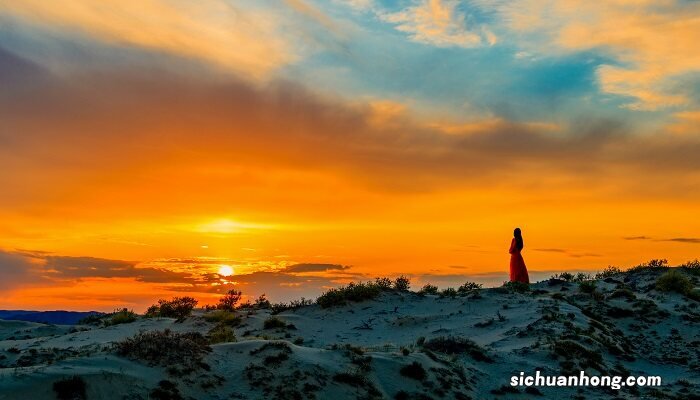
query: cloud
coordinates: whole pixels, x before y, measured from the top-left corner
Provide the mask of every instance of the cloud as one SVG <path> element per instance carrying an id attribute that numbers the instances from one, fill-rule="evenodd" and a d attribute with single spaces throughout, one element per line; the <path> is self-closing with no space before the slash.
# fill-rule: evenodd
<path id="1" fill-rule="evenodd" d="M 596 257 L 601 257 L 601 254 L 587 252 L 581 253 L 577 252 L 573 252 L 569 250 L 556 248 L 536 248 L 532 251 L 544 252 L 555 253 L 565 254 L 573 258 Z"/>
<path id="2" fill-rule="evenodd" d="M 458 11 L 459 2 L 454 0 L 420 0 L 415 5 L 397 12 L 380 14 L 381 19 L 389 23 L 394 24 L 397 30 L 407 33 L 412 40 L 441 47 L 462 47 L 467 48 L 480 46 L 484 44 L 494 45 L 496 41 L 495 35 L 485 27 L 476 30 L 471 27 L 467 27 L 465 15 Z"/>
<path id="3" fill-rule="evenodd" d="M 346 270 L 350 268 L 349 266 L 345 266 L 337 264 L 313 263 L 301 263 L 297 264 L 291 265 L 284 269 L 285 272 L 290 273 L 322 272 L 329 271 L 342 270 Z"/>
<path id="4" fill-rule="evenodd" d="M 526 52 L 547 55 L 594 50 L 609 56 L 611 60 L 598 68 L 597 75 L 601 90 L 606 93 L 629 97 L 624 107 L 637 110 L 654 110 L 668 107 L 687 106 L 690 98 L 676 85 L 684 75 L 700 70 L 700 43 L 695 39 L 700 33 L 700 21 L 696 17 L 700 11 L 700 3 L 696 1 L 672 0 L 663 2 L 616 0 L 597 2 L 578 0 L 549 1 L 545 0 L 518 0 L 497 2 L 479 1 L 483 6 L 489 5 L 498 11 L 502 26 Z"/>
<path id="5" fill-rule="evenodd" d="M 653 238 L 646 236 L 629 236 L 622 239 L 630 241 L 641 240 L 650 240 Z"/>
<path id="6" fill-rule="evenodd" d="M 276 13 L 245 7 L 241 3 L 216 0 L 203 2 L 152 0 L 105 0 L 98 2 L 87 0 L 72 0 L 58 7 L 39 0 L 27 0 L 19 2 L 1 2 L 0 7 L 0 16 L 4 15 L 60 33 L 79 34 L 110 44 L 127 45 L 198 59 L 215 64 L 241 74 L 258 79 L 266 77 L 280 67 L 295 61 L 298 57 L 294 44 L 279 29 L 285 25 L 284 19 Z"/>
<path id="7" fill-rule="evenodd" d="M 662 241 L 673 242 L 683 243 L 696 244 L 700 244 L 700 238 L 671 238 L 667 239 L 663 239 Z"/>

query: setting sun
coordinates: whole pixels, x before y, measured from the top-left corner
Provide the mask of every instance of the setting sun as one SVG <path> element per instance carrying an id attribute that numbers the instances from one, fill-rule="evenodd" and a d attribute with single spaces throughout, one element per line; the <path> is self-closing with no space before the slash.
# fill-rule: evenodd
<path id="1" fill-rule="evenodd" d="M 233 275 L 234 271 L 232 267 L 228 265 L 221 265 L 218 270 L 218 273 L 219 275 L 227 277 Z"/>

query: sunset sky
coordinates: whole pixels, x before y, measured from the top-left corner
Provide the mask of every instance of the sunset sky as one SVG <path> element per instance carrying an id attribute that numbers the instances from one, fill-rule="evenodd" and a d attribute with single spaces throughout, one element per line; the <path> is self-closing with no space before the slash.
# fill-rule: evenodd
<path id="1" fill-rule="evenodd" d="M 102 310 L 129 307 L 141 312 L 160 297 L 190 295 L 210 304 L 234 282 L 249 297 L 265 293 L 274 301 L 316 296 L 325 288 L 382 275 L 411 275 L 414 287 L 429 282 L 445 287 L 473 280 L 496 286 L 506 280 L 513 227 L 522 227 L 525 244 L 524 257 L 534 281 L 561 271 L 600 270 L 610 264 L 625 267 L 654 258 L 667 258 L 672 265 L 700 257 L 700 1 L 683 0 L 223 0 L 197 1 L 177 0 L 0 0 L 0 308 Z"/>

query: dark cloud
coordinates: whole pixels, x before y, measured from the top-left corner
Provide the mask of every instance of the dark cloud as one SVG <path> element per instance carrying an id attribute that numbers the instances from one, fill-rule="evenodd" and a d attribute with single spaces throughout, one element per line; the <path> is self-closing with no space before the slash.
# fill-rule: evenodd
<path id="1" fill-rule="evenodd" d="M 668 239 L 664 239 L 661 241 L 674 242 L 685 243 L 696 244 L 700 244 L 700 238 L 672 238 Z"/>
<path id="2" fill-rule="evenodd" d="M 532 251 L 547 252 L 562 253 L 566 253 L 567 251 L 563 249 L 553 248 L 536 248 Z"/>
<path id="3" fill-rule="evenodd" d="M 622 239 L 630 241 L 639 240 L 650 240 L 653 238 L 646 236 L 628 236 L 630 237 L 625 237 Z"/>
<path id="4" fill-rule="evenodd" d="M 316 272 L 320 272 L 341 270 L 346 270 L 350 268 L 349 266 L 345 266 L 338 264 L 314 263 L 300 263 L 286 267 L 284 271 L 288 273 L 297 273 Z"/>
<path id="5" fill-rule="evenodd" d="M 582 253 L 569 251 L 570 250 L 555 248 L 537 248 L 532 250 L 535 251 L 543 252 L 558 253 L 565 254 L 571 257 L 575 258 L 594 257 L 601 257 L 601 255 L 599 254 L 587 252 Z"/>

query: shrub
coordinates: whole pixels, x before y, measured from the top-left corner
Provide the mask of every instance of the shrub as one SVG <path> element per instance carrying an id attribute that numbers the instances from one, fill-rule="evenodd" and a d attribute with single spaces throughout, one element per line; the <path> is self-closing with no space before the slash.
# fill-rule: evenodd
<path id="1" fill-rule="evenodd" d="M 596 279 L 605 279 L 619 274 L 622 273 L 621 269 L 617 267 L 608 265 L 603 271 L 596 273 L 595 278 Z"/>
<path id="2" fill-rule="evenodd" d="M 324 308 L 346 304 L 348 301 L 357 302 L 374 299 L 381 294 L 381 290 L 379 286 L 374 283 L 351 283 L 346 286 L 333 289 L 330 289 L 322 294 L 317 300 L 317 303 Z"/>
<path id="3" fill-rule="evenodd" d="M 593 281 L 584 280 L 584 281 L 579 282 L 579 290 L 584 293 L 593 293 L 596 289 L 596 283 L 597 282 Z"/>
<path id="4" fill-rule="evenodd" d="M 693 300 L 700 302 L 700 289 L 695 289 L 688 291 L 686 294 L 687 297 Z"/>
<path id="5" fill-rule="evenodd" d="M 465 295 L 471 292 L 476 291 L 480 289 L 482 289 L 483 285 L 478 283 L 472 282 L 466 282 L 457 289 L 460 295 Z"/>
<path id="6" fill-rule="evenodd" d="M 517 281 L 507 281 L 509 282 L 504 282 L 503 287 L 509 291 L 514 292 L 520 293 L 524 293 L 530 291 L 530 286 L 529 284 Z"/>
<path id="7" fill-rule="evenodd" d="M 445 354 L 468 354 L 477 361 L 492 362 L 494 361 L 486 354 L 485 350 L 474 342 L 465 338 L 448 336 L 450 337 L 438 337 L 428 340 L 423 343 L 423 347 L 426 349 Z"/>
<path id="8" fill-rule="evenodd" d="M 182 320 L 191 314 L 192 311 L 199 301 L 191 297 L 176 297 L 169 301 L 162 299 L 159 300 L 157 305 L 153 305 L 147 310 L 146 317 L 158 317 L 175 318 L 178 320 Z"/>
<path id="9" fill-rule="evenodd" d="M 429 283 L 425 285 L 424 285 L 418 293 L 422 295 L 437 295 L 438 293 L 438 287 L 430 284 Z"/>
<path id="10" fill-rule="evenodd" d="M 392 280 L 386 277 L 377 277 L 375 280 L 375 284 L 382 290 L 390 290 L 392 287 Z"/>
<path id="11" fill-rule="evenodd" d="M 268 318 L 264 321 L 264 329 L 272 329 L 283 328 L 287 326 L 287 325 L 284 321 L 279 318 L 273 316 Z"/>
<path id="12" fill-rule="evenodd" d="M 73 376 L 73 377 L 60 380 L 53 383 L 53 389 L 56 394 L 56 398 L 60 400 L 80 400 L 87 399 L 86 392 L 86 382 L 79 376 Z"/>
<path id="13" fill-rule="evenodd" d="M 242 292 L 234 289 L 231 289 L 219 299 L 219 303 L 217 305 L 218 309 L 231 311 L 235 310 L 237 304 L 240 300 L 242 296 Z"/>
<path id="14" fill-rule="evenodd" d="M 163 331 L 143 331 L 114 344 L 114 350 L 118 355 L 145 362 L 151 365 L 158 365 L 167 366 L 177 364 L 199 364 L 205 354 L 211 350 L 205 337 L 197 332 L 175 333 L 167 329 Z"/>
<path id="15" fill-rule="evenodd" d="M 79 325 L 99 325 L 103 322 L 103 318 L 104 318 L 110 314 L 100 313 L 96 313 L 87 316 L 81 319 L 76 323 Z"/>
<path id="16" fill-rule="evenodd" d="M 137 314 L 132 310 L 128 310 L 126 307 L 122 309 L 114 312 L 109 318 L 105 320 L 105 325 L 108 326 L 134 322 L 137 318 Z"/>
<path id="17" fill-rule="evenodd" d="M 225 342 L 236 342 L 236 337 L 233 331 L 229 326 L 222 324 L 218 324 L 208 332 L 207 337 L 210 344 L 213 344 Z"/>
<path id="18" fill-rule="evenodd" d="M 183 398 L 180 393 L 175 383 L 167 380 L 162 380 L 158 383 L 158 387 L 152 390 L 150 394 L 150 399 L 157 400 L 182 400 Z"/>
<path id="19" fill-rule="evenodd" d="M 453 288 L 445 288 L 440 294 L 440 298 L 450 297 L 451 298 L 455 298 L 457 295 L 457 291 Z"/>
<path id="20" fill-rule="evenodd" d="M 271 304 L 269 300 L 267 299 L 265 294 L 262 294 L 257 298 L 255 302 L 255 306 L 260 309 L 267 309 L 271 308 Z"/>
<path id="21" fill-rule="evenodd" d="M 232 326 L 236 326 L 240 324 L 241 318 L 234 313 L 230 311 L 226 310 L 215 310 L 207 313 L 203 315 L 203 319 L 208 322 L 212 322 Z"/>
<path id="22" fill-rule="evenodd" d="M 277 314 L 284 311 L 289 310 L 295 310 L 302 307 L 308 306 L 313 304 L 313 300 L 309 299 L 302 298 L 298 300 L 293 300 L 289 303 L 284 303 L 284 302 L 272 304 L 271 307 L 272 314 Z"/>
<path id="23" fill-rule="evenodd" d="M 670 270 L 659 277 L 656 282 L 656 289 L 666 292 L 671 292 L 671 291 L 683 294 L 688 293 L 693 287 L 692 282 L 683 274 L 677 270 Z"/>
<path id="24" fill-rule="evenodd" d="M 395 279 L 394 284 L 394 288 L 399 291 L 408 291 L 410 288 L 410 280 L 409 278 L 402 275 Z"/>
<path id="25" fill-rule="evenodd" d="M 423 381 L 427 375 L 426 371 L 422 365 L 415 361 L 413 363 L 403 366 L 400 370 L 400 374 L 403 376 L 420 381 Z"/>
<path id="26" fill-rule="evenodd" d="M 561 272 L 563 273 L 553 275 L 551 278 L 552 279 L 559 279 L 568 282 L 572 282 L 574 279 L 574 275 L 568 272 Z"/>
<path id="27" fill-rule="evenodd" d="M 634 272 L 652 269 L 659 269 L 668 268 L 668 259 L 652 259 L 645 263 L 640 264 L 636 266 L 632 267 L 627 271 Z"/>
<path id="28" fill-rule="evenodd" d="M 694 275 L 699 276 L 700 276 L 700 260 L 696 259 L 695 260 L 689 261 L 679 266 L 681 268 L 683 268 L 688 272 Z"/>

